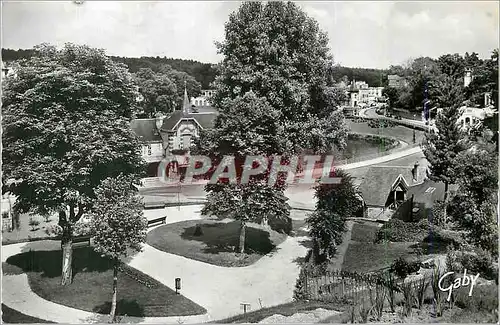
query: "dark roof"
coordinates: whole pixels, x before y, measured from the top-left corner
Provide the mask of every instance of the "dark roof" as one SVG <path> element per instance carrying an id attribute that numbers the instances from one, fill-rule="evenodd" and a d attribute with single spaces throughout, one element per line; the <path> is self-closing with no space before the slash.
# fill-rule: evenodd
<path id="1" fill-rule="evenodd" d="M 436 201 L 440 200 L 440 201 L 444 200 L 444 183 L 440 182 L 436 182 L 429 179 L 425 179 L 424 183 L 411 187 L 408 191 L 408 197 L 414 195 L 414 202 L 426 204 L 425 205 L 426 208 L 431 208 Z M 450 184 L 449 190 L 452 191 L 456 189 L 456 186 Z M 429 190 L 429 188 L 434 188 L 434 190 Z"/>
<path id="2" fill-rule="evenodd" d="M 359 187 L 363 199 L 367 205 L 383 207 L 384 206 L 391 191 L 392 184 L 396 181 L 401 174 L 408 186 L 412 186 L 421 182 L 425 176 L 425 168 L 419 168 L 417 181 L 413 181 L 412 168 L 394 167 L 384 167 L 381 166 L 377 167 L 370 167 L 363 178 Z"/>
<path id="3" fill-rule="evenodd" d="M 211 113 L 191 113 L 185 114 L 181 111 L 177 110 L 172 113 L 169 117 L 167 117 L 163 120 L 163 124 L 161 130 L 164 131 L 172 131 L 173 129 L 178 123 L 182 119 L 188 119 L 186 120 L 192 119 L 196 120 L 201 126 L 204 129 L 209 129 L 213 127 L 217 114 Z"/>
<path id="4" fill-rule="evenodd" d="M 152 118 L 148 119 L 136 119 L 131 121 L 131 126 L 132 130 L 136 133 L 140 140 L 145 141 L 151 142 L 156 141 L 162 141 L 160 134 L 156 130 L 156 119 Z"/>
<path id="5" fill-rule="evenodd" d="M 210 113 L 217 114 L 218 112 L 218 111 L 215 107 L 211 106 L 195 106 L 192 110 L 196 109 L 198 113 Z"/>

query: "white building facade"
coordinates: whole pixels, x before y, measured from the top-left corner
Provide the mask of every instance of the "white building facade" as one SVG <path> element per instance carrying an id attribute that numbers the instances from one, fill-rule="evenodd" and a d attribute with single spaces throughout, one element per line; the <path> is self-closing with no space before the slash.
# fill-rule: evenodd
<path id="1" fill-rule="evenodd" d="M 202 90 L 201 93 L 201 95 L 197 97 L 191 97 L 191 104 L 198 107 L 201 106 L 211 106 L 212 104 L 210 100 L 213 95 L 215 91 L 213 90 Z"/>

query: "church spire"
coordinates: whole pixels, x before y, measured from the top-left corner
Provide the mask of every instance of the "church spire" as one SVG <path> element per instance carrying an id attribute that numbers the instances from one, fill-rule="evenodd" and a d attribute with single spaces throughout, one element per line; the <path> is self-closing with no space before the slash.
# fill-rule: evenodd
<path id="1" fill-rule="evenodd" d="M 184 80 L 184 85 L 185 87 L 184 91 L 183 106 L 183 112 L 184 114 L 188 114 L 189 113 L 190 103 L 189 98 L 187 92 L 186 80 L 185 82 Z"/>

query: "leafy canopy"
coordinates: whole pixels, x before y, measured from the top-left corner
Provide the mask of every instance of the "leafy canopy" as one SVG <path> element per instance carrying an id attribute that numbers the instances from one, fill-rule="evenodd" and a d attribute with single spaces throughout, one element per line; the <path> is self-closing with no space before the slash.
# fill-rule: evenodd
<path id="1" fill-rule="evenodd" d="M 128 125 L 134 114 L 136 93 L 132 79 L 125 66 L 112 62 L 102 50 L 67 43 L 61 50 L 47 44 L 36 48 L 37 55 L 20 62 L 16 77 L 8 78 L 4 84 L 3 127 L 3 183 L 12 179 L 16 181 L 9 186 L 9 190 L 18 197 L 16 205 L 22 212 L 30 211 L 43 214 L 70 206 L 71 210 L 77 206 L 80 212 L 72 217 L 79 218 L 85 208 L 90 206 L 94 195 L 93 189 L 97 187 L 104 178 L 116 176 L 120 173 L 138 175 L 143 166 L 138 139 Z"/>
<path id="2" fill-rule="evenodd" d="M 143 214 L 143 206 L 142 199 L 138 194 L 133 182 L 133 177 L 120 175 L 115 178 L 108 178 L 103 181 L 96 190 L 96 199 L 92 208 L 91 219 L 91 232 L 93 236 L 94 244 L 94 250 L 112 258 L 119 258 L 126 255 L 129 248 L 137 251 L 141 251 L 141 244 L 145 242 L 147 230 L 147 221 Z"/>

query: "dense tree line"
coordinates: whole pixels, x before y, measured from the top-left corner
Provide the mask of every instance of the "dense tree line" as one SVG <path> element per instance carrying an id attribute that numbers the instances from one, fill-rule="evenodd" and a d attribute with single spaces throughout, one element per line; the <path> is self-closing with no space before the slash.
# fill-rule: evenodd
<path id="1" fill-rule="evenodd" d="M 211 64 L 190 60 L 169 58 L 156 56 L 157 57 L 149 57 L 131 58 L 127 57 L 111 56 L 111 59 L 116 62 L 121 62 L 128 66 L 130 72 L 135 73 L 144 68 L 148 68 L 155 72 L 159 72 L 164 66 L 168 65 L 174 70 L 186 73 L 195 78 L 195 80 L 201 84 L 201 87 L 205 89 L 210 87 L 211 82 L 213 82 L 215 78 L 215 70 Z M 2 48 L 2 60 L 7 61 L 12 61 L 22 59 L 28 59 L 36 52 L 32 49 L 22 49 L 16 50 Z"/>
<path id="2" fill-rule="evenodd" d="M 349 80 L 350 81 L 354 80 L 359 81 L 364 81 L 370 86 L 376 87 L 387 86 L 387 76 L 390 70 L 382 69 L 356 68 L 340 66 L 341 65 L 335 65 L 332 70 L 332 78 L 337 82 Z"/>
<path id="3" fill-rule="evenodd" d="M 477 53 L 467 53 L 463 56 L 457 53 L 443 55 L 436 59 L 428 57 L 422 57 L 411 60 L 404 66 L 391 66 L 389 70 L 390 74 L 397 74 L 406 78 L 407 85 L 400 88 L 387 88 L 383 91 L 389 99 L 392 107 L 401 108 L 418 111 L 422 111 L 425 101 L 432 107 L 448 107 L 450 98 L 446 99 L 443 93 L 445 87 L 451 87 L 464 94 L 463 100 L 467 100 L 469 105 L 484 106 L 484 92 L 492 93 L 493 104 L 497 109 L 498 85 L 498 52 L 496 48 L 489 59 L 480 59 Z M 471 83 L 464 88 L 464 75 L 466 69 L 471 69 L 473 78 Z"/>

